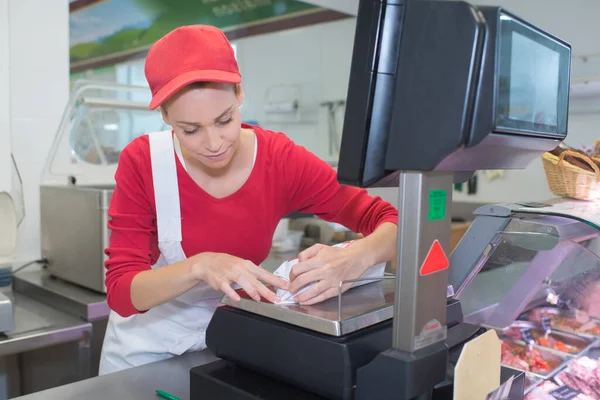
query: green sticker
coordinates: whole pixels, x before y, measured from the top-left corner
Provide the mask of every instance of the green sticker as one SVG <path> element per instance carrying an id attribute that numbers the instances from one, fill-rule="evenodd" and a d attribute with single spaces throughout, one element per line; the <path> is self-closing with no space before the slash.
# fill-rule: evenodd
<path id="1" fill-rule="evenodd" d="M 428 220 L 431 221 L 442 220 L 446 218 L 446 202 L 447 194 L 446 190 L 430 190 L 429 193 L 429 203 Z"/>

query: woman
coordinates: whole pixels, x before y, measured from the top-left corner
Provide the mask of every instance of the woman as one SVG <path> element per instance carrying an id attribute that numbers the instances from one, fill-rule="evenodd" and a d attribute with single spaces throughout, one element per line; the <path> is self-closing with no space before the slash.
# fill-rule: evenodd
<path id="1" fill-rule="evenodd" d="M 392 259 L 395 253 L 397 211 L 379 198 L 372 198 L 364 190 L 340 185 L 332 168 L 305 149 L 296 145 L 284 135 L 241 123 L 239 109 L 244 99 L 240 75 L 231 45 L 223 33 L 214 27 L 197 25 L 178 28 L 155 43 L 146 57 L 145 74 L 152 92 L 151 109 L 160 107 L 164 121 L 172 127 L 172 131 L 152 133 L 136 138 L 122 151 L 115 176 L 116 184 L 109 209 L 111 237 L 107 250 L 106 281 L 108 304 L 112 310 L 107 328 L 100 368 L 102 374 L 163 359 L 205 347 L 204 332 L 223 293 L 236 301 L 240 298 L 231 286 L 237 284 L 256 300 L 277 301 L 276 296 L 265 284 L 295 292 L 311 282 L 315 285 L 294 299 L 302 304 L 314 304 L 336 295 L 338 282 L 358 277 L 372 265 Z M 294 210 L 314 213 L 326 220 L 340 223 L 367 237 L 343 249 L 320 245 L 304 250 L 287 283 L 257 266 L 268 256 L 275 229 L 280 220 Z"/>

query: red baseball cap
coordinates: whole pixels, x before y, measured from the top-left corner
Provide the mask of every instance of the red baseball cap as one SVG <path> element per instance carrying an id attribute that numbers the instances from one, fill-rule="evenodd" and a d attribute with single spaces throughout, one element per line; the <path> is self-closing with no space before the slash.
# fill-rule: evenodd
<path id="1" fill-rule="evenodd" d="M 195 82 L 215 82 L 237 84 L 241 82 L 241 74 L 231 45 L 223 32 L 214 26 L 204 25 L 191 25 L 177 28 L 160 39 L 150 48 L 145 61 L 145 75 L 152 93 L 152 99 L 150 103 L 150 109 L 156 109 L 171 96 L 184 87 Z"/>

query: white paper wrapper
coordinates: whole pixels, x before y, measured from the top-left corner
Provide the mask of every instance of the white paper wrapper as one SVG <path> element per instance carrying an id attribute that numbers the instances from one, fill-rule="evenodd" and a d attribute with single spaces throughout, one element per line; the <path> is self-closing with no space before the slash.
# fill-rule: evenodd
<path id="1" fill-rule="evenodd" d="M 292 267 L 298 263 L 298 259 L 296 258 L 287 261 L 281 264 L 273 274 L 288 281 Z M 385 268 L 386 263 L 381 263 L 371 267 L 365 271 L 361 278 L 379 278 L 384 276 Z M 296 302 L 293 298 L 294 294 L 286 290 L 278 289 L 277 291 L 277 295 L 281 300 L 278 304 L 296 304 Z M 366 280 L 364 281 L 356 282 L 352 284 L 352 288 L 379 281 L 377 280 Z M 295 295 L 299 295 L 309 289 L 314 283 L 306 286 L 297 292 Z M 346 247 L 354 241 L 350 241 L 331 246 L 334 247 Z"/>

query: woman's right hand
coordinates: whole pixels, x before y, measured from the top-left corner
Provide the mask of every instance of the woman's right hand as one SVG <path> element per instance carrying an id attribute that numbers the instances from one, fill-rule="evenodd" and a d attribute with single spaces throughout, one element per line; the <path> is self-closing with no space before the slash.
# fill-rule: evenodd
<path id="1" fill-rule="evenodd" d="M 277 288 L 284 289 L 288 289 L 289 282 L 272 274 L 251 262 L 234 256 L 222 253 L 202 253 L 196 256 L 198 259 L 194 265 L 199 278 L 209 284 L 213 289 L 222 291 L 234 301 L 239 301 L 240 297 L 230 285 L 237 284 L 251 297 L 257 301 L 261 301 L 261 297 L 273 303 L 277 302 L 280 300 L 273 291 L 269 290 L 263 282 L 272 285 Z"/>

